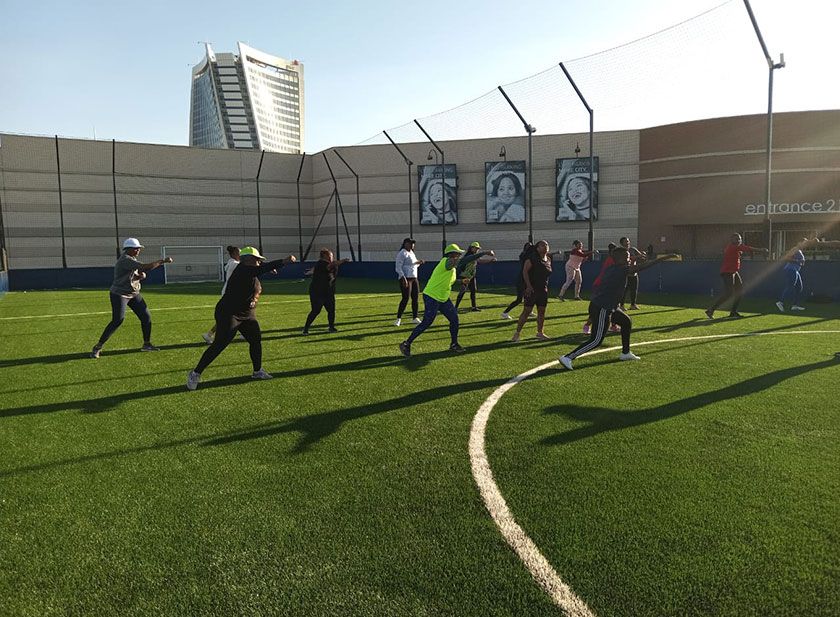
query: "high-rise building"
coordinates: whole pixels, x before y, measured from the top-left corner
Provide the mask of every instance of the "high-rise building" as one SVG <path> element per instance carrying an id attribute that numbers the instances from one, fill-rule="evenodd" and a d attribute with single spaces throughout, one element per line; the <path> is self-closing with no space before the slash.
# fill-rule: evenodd
<path id="1" fill-rule="evenodd" d="M 304 90 L 303 65 L 296 60 L 290 61 L 260 51 L 238 42 L 239 54 L 215 53 L 209 44 L 205 44 L 205 58 L 193 68 L 190 119 L 190 145 L 210 148 L 253 149 L 289 153 L 300 153 L 304 151 Z"/>

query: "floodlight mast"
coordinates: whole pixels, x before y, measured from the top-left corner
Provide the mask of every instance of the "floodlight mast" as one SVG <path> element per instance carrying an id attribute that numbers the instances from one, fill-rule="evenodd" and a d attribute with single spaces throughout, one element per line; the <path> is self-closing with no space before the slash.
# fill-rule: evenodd
<path id="1" fill-rule="evenodd" d="M 594 122 L 594 111 L 589 105 L 568 71 L 561 61 L 559 65 L 583 104 L 589 114 L 589 156 L 590 160 L 589 169 L 589 208 L 588 251 L 594 250 L 594 226 L 593 221 L 595 210 L 595 194 L 593 177 L 594 171 L 594 154 L 593 150 Z"/>
<path id="2" fill-rule="evenodd" d="M 769 53 L 751 6 L 749 0 L 743 0 L 768 66 L 768 103 L 767 122 L 766 155 L 765 210 L 768 229 L 768 254 L 771 259 L 774 255 L 773 248 L 773 239 L 771 189 L 772 161 L 773 117 L 773 93 L 774 71 L 785 67 L 784 53 L 780 53 L 780 62 L 775 63 Z"/>
<path id="3" fill-rule="evenodd" d="M 442 250 L 444 250 L 447 244 L 446 239 L 446 225 L 447 205 L 448 201 L 446 193 L 445 170 L 445 153 L 431 137 L 417 120 L 415 118 L 414 122 L 427 138 L 436 150 L 440 153 L 441 157 L 440 167 L 441 177 L 442 203 Z"/>

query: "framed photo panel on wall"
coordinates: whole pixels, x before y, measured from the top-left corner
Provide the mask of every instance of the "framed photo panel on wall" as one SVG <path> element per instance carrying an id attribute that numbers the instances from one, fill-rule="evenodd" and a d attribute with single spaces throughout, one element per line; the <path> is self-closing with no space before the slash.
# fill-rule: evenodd
<path id="1" fill-rule="evenodd" d="M 457 190 L 457 176 L 455 164 L 446 164 L 445 166 L 437 165 L 421 165 L 417 167 L 418 179 L 418 188 L 421 225 L 443 225 L 444 205 L 446 214 L 446 225 L 458 224 Z"/>
<path id="2" fill-rule="evenodd" d="M 590 158 L 556 159 L 556 221 L 570 221 L 589 220 L 590 214 L 596 221 L 598 217 L 598 183 L 599 157 L 594 157 L 594 168 L 592 172 L 592 186 L 590 186 Z"/>
<path id="3" fill-rule="evenodd" d="M 526 222 L 525 197 L 526 172 L 525 161 L 505 161 L 503 162 L 485 162 L 486 214 L 486 223 L 490 224 L 503 223 L 522 223 Z"/>

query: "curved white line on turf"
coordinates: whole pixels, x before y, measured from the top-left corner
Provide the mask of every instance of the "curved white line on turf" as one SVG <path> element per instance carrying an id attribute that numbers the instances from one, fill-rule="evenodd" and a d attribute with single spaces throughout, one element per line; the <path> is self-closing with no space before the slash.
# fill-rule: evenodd
<path id="1" fill-rule="evenodd" d="M 477 411 L 473 421 L 469 439 L 469 453 L 473 475 L 487 509 L 506 541 L 520 558 L 538 584 L 548 593 L 554 603 L 571 617 L 594 617 L 594 613 L 560 577 L 536 545 L 516 521 L 495 481 L 485 450 L 485 432 L 490 413 L 503 395 L 525 379 L 543 370 L 557 365 L 559 361 L 552 361 L 517 375 L 495 390 L 485 401 Z M 634 343 L 633 347 L 694 340 L 715 339 L 794 334 L 839 334 L 839 330 L 808 330 L 801 331 L 767 332 L 724 334 L 684 337 Z M 595 349 L 585 356 L 620 350 L 620 346 Z"/>

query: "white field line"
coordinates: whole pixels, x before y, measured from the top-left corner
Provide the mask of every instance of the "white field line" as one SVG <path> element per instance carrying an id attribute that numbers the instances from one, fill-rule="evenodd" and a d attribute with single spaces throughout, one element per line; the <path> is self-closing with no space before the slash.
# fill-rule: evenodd
<path id="1" fill-rule="evenodd" d="M 560 577 L 536 545 L 516 521 L 495 481 L 485 450 L 485 432 L 490 413 L 504 394 L 527 378 L 539 372 L 557 365 L 559 361 L 552 361 L 517 375 L 496 389 L 484 402 L 477 411 L 473 421 L 469 439 L 469 453 L 473 475 L 487 509 L 506 541 L 520 558 L 535 580 L 563 612 L 570 617 L 594 617 L 595 613 L 588 607 Z M 758 336 L 796 334 L 840 334 L 840 330 L 809 330 L 805 331 L 789 331 L 724 334 L 684 337 L 634 343 L 634 347 L 695 340 L 732 338 Z M 595 349 L 585 355 L 592 355 L 620 350 L 620 346 Z"/>
<path id="2" fill-rule="evenodd" d="M 86 316 L 107 315 L 112 315 L 111 311 L 95 311 L 93 312 L 85 312 L 58 314 L 15 316 L 0 317 L 0 321 L 15 320 L 24 320 L 43 319 Z M 151 312 L 183 310 L 210 309 L 215 307 L 216 303 L 211 304 L 156 308 L 149 307 Z M 294 300 L 274 301 L 261 301 L 258 306 L 287 304 L 292 303 L 296 303 L 309 302 L 309 297 Z M 346 298 L 365 298 L 378 297 L 382 294 L 348 294 L 342 296 Z"/>

